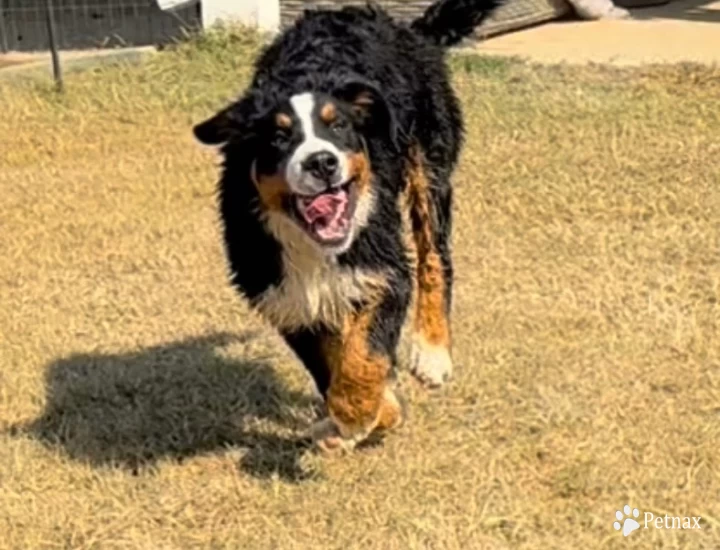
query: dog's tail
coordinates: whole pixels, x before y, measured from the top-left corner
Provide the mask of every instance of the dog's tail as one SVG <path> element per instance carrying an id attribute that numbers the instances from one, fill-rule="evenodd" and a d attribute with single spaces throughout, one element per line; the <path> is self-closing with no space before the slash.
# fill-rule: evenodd
<path id="1" fill-rule="evenodd" d="M 411 23 L 412 29 L 440 45 L 445 46 L 452 46 L 471 34 L 476 27 L 504 1 L 502 0 L 439 0 L 427 8 L 423 15 Z"/>

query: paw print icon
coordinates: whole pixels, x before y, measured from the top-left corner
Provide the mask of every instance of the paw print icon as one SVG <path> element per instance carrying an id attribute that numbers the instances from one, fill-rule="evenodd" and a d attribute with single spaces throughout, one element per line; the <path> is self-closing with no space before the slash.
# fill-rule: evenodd
<path id="1" fill-rule="evenodd" d="M 622 534 L 626 537 L 639 528 L 640 524 L 634 518 L 639 518 L 639 510 L 636 508 L 631 510 L 630 505 L 625 505 L 622 511 L 616 511 L 615 516 L 617 520 L 613 524 L 614 529 L 618 531 L 622 530 Z"/>

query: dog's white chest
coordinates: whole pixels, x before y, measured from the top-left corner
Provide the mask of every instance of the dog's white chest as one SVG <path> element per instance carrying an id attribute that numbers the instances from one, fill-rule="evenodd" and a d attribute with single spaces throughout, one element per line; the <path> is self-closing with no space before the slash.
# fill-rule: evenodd
<path id="1" fill-rule="evenodd" d="M 256 306 L 263 315 L 278 328 L 291 330 L 320 323 L 333 327 L 341 327 L 345 316 L 351 312 L 353 303 L 365 297 L 382 283 L 377 275 L 365 273 L 357 269 L 340 266 L 331 258 L 327 258 L 304 251 L 290 249 L 283 254 L 283 263 L 284 277 L 280 285 L 272 287 L 262 295 Z"/>

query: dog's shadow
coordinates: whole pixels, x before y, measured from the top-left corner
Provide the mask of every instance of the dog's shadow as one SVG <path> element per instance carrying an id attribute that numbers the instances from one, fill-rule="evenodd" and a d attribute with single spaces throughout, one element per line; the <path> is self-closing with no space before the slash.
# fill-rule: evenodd
<path id="1" fill-rule="evenodd" d="M 217 352 L 219 347 L 254 337 L 219 334 L 150 348 L 134 353 L 114 355 L 75 355 L 52 363 L 47 369 L 47 403 L 44 413 L 32 423 L 14 428 L 53 447 L 60 446 L 71 458 L 95 465 L 114 465 L 136 472 L 163 459 L 181 460 L 194 455 L 236 447 L 242 451 L 239 469 L 251 475 L 262 478 L 277 475 L 286 480 L 299 482 L 311 474 L 302 468 L 300 459 L 309 446 L 308 441 L 301 437 L 276 435 L 296 430 L 302 422 L 292 408 L 303 407 L 312 412 L 314 400 L 309 394 L 288 391 L 269 364 L 261 358 L 247 359 L 228 358 Z M 271 424 L 273 430 L 261 429 L 263 424 Z"/>

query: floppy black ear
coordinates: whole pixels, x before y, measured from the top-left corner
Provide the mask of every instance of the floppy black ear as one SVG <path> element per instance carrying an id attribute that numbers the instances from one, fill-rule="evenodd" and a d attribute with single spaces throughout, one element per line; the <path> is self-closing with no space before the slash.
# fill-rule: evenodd
<path id="1" fill-rule="evenodd" d="M 219 145 L 228 141 L 232 133 L 232 124 L 230 107 L 219 112 L 210 118 L 198 124 L 193 127 L 193 133 L 197 140 L 206 145 Z"/>
<path id="2" fill-rule="evenodd" d="M 386 135 L 395 149 L 398 150 L 398 126 L 396 116 L 392 108 L 380 90 L 375 85 L 362 81 L 353 80 L 345 83 L 334 91 L 333 95 L 351 104 L 359 125 L 367 133 L 375 135 Z"/>
<path id="3" fill-rule="evenodd" d="M 207 145 L 220 145 L 227 142 L 233 138 L 239 138 L 243 140 L 252 136 L 257 105 L 254 95 L 249 93 L 240 100 L 221 110 L 210 118 L 194 126 L 193 133 L 200 142 Z"/>

